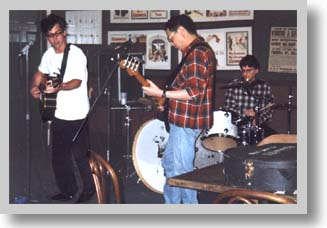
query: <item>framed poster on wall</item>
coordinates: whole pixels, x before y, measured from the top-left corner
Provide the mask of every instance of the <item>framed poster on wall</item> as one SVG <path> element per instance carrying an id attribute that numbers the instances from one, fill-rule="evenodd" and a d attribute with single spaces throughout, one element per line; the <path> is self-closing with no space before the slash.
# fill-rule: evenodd
<path id="1" fill-rule="evenodd" d="M 199 35 L 203 37 L 206 42 L 211 46 L 215 54 L 216 58 L 218 62 L 217 66 L 217 70 L 238 70 L 239 66 L 238 64 L 241 58 L 247 54 L 252 54 L 252 27 L 237 27 L 235 28 L 209 29 L 205 30 L 198 30 Z"/>
<path id="2" fill-rule="evenodd" d="M 190 16 L 194 22 L 202 22 L 217 21 L 221 21 L 242 20 L 253 20 L 253 10 L 182 10 L 181 9 L 180 14 L 185 14 Z"/>
<path id="3" fill-rule="evenodd" d="M 171 46 L 167 39 L 166 34 L 164 31 L 159 30 L 157 31 L 152 31 L 147 34 L 146 56 L 145 60 L 146 62 L 146 68 L 149 69 L 169 69 L 171 68 L 170 64 L 171 60 L 170 58 L 171 54 L 170 55 Z"/>
<path id="4" fill-rule="evenodd" d="M 170 11 L 168 10 L 117 10 L 111 10 L 110 13 L 110 23 L 158 23 L 162 22 L 163 23 L 167 21 L 170 16 Z"/>
<path id="5" fill-rule="evenodd" d="M 249 43 L 250 45 L 249 36 L 249 31 L 245 31 L 241 29 L 240 30 L 230 31 L 226 32 L 226 66 L 235 66 L 239 67 L 239 63 L 242 58 L 248 54 L 249 54 Z"/>
<path id="6" fill-rule="evenodd" d="M 168 70 L 171 68 L 171 46 L 167 40 L 166 33 L 162 30 L 151 30 L 147 31 L 108 31 L 108 45 L 112 44 L 116 44 L 123 43 L 131 39 L 137 40 L 137 44 L 134 44 L 140 46 L 142 50 L 141 50 L 145 55 L 145 63 L 144 65 L 145 69 L 149 69 Z"/>

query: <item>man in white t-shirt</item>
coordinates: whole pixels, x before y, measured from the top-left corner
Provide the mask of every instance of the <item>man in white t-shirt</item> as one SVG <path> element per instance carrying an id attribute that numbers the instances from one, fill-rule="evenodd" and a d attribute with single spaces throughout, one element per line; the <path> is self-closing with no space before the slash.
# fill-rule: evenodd
<path id="1" fill-rule="evenodd" d="M 45 35 L 51 46 L 43 55 L 40 65 L 34 75 L 32 83 L 31 94 L 35 99 L 39 99 L 41 93 L 40 88 L 44 85 L 46 94 L 57 93 L 56 102 L 56 108 L 52 122 L 53 145 L 52 146 L 52 164 L 57 186 L 60 192 L 50 197 L 52 200 L 61 201 L 68 201 L 76 198 L 75 202 L 80 203 L 84 202 L 91 198 L 94 192 L 94 185 L 88 160 L 87 154 L 89 146 L 88 143 L 88 131 L 86 123 L 73 143 L 73 139 L 87 115 L 89 110 L 89 102 L 87 94 L 87 82 L 88 78 L 87 63 L 86 57 L 81 49 L 74 45 L 68 45 L 66 39 L 67 34 L 66 30 L 67 24 L 64 18 L 51 14 L 41 21 L 41 30 Z M 55 87 L 46 82 L 48 77 L 55 77 L 61 73 L 62 62 L 66 45 L 69 48 L 67 62 L 64 74 L 62 79 L 62 83 Z M 83 185 L 82 193 L 78 196 L 75 195 L 78 191 L 77 182 L 74 173 L 73 158 L 75 161 L 79 170 Z"/>

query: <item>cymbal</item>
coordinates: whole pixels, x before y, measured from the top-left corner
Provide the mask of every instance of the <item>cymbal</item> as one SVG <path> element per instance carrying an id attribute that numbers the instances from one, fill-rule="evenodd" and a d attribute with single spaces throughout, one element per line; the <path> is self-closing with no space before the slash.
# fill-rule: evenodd
<path id="1" fill-rule="evenodd" d="M 150 106 L 154 105 L 154 101 L 151 99 L 143 97 L 139 98 L 137 101 L 141 104 L 148 105 L 152 105 Z"/>

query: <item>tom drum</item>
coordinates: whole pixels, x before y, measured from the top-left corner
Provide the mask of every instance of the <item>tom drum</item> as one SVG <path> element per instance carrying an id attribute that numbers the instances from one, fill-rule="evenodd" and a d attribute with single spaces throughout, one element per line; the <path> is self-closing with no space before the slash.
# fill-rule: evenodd
<path id="1" fill-rule="evenodd" d="M 238 146 L 237 140 L 238 134 L 238 130 L 236 125 L 232 124 L 232 115 L 230 112 L 220 109 L 222 110 L 215 111 L 214 114 L 214 123 L 211 129 L 208 130 L 205 134 L 203 138 L 202 143 L 203 147 L 212 151 L 224 151 L 230 148 L 234 148 Z"/>

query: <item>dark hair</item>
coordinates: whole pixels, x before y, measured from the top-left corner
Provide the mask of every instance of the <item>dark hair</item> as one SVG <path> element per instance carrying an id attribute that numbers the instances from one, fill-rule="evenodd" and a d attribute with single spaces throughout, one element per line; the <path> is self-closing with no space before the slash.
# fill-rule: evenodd
<path id="1" fill-rule="evenodd" d="M 197 35 L 195 24 L 192 19 L 188 16 L 184 14 L 181 15 L 173 16 L 165 23 L 164 30 L 177 31 L 178 27 L 181 26 L 183 27 L 191 34 Z"/>
<path id="2" fill-rule="evenodd" d="M 241 59 L 239 63 L 240 68 L 241 68 L 245 66 L 254 67 L 255 69 L 259 69 L 260 67 L 260 65 L 257 59 L 252 55 L 247 55 Z"/>
<path id="3" fill-rule="evenodd" d="M 41 21 L 41 30 L 43 34 L 45 34 L 49 31 L 57 24 L 59 24 L 59 26 L 63 31 L 66 30 L 67 26 L 67 23 L 65 19 L 64 18 L 54 14 L 51 14 L 49 15 Z"/>

